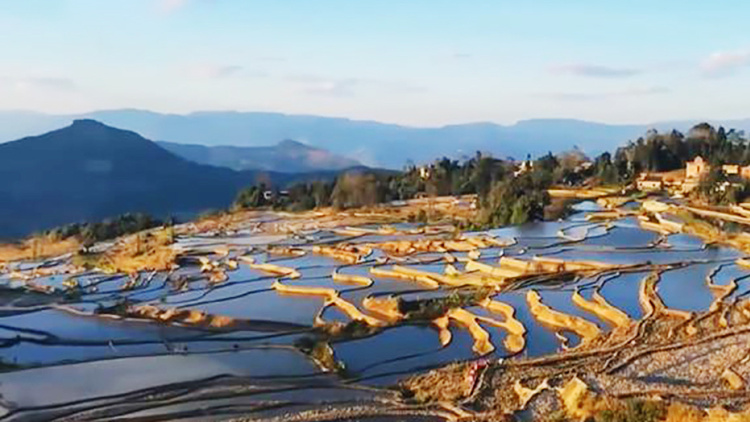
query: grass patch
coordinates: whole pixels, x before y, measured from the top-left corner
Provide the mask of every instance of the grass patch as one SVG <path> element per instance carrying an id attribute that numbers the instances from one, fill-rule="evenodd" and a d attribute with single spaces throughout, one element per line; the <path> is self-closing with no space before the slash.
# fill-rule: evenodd
<path id="1" fill-rule="evenodd" d="M 131 273 L 141 271 L 162 271 L 169 270 L 175 263 L 177 252 L 170 246 L 173 242 L 173 234 L 171 228 L 167 228 L 150 232 L 139 233 L 120 239 L 115 246 L 103 253 L 92 253 L 80 252 L 73 259 L 74 264 L 90 269 L 97 268 L 108 273 Z"/>
<path id="2" fill-rule="evenodd" d="M 424 320 L 429 321 L 444 316 L 449 310 L 457 308 L 462 308 L 476 305 L 488 297 L 493 291 L 489 288 L 481 288 L 475 290 L 463 292 L 455 290 L 449 295 L 444 297 L 410 301 L 406 300 L 399 300 L 399 311 L 404 315 L 406 320 Z"/>
<path id="3" fill-rule="evenodd" d="M 593 419 L 597 422 L 654 422 L 661 421 L 667 416 L 667 406 L 664 402 L 659 402 L 639 400 L 628 400 L 623 403 L 619 404 L 617 408 L 600 411 Z"/>
<path id="4" fill-rule="evenodd" d="M 5 261 L 9 261 L 33 259 L 37 259 L 62 255 L 77 251 L 81 246 L 81 242 L 75 238 L 71 238 L 62 240 L 55 236 L 49 235 L 38 235 L 21 242 L 0 245 L 0 262 Z"/>

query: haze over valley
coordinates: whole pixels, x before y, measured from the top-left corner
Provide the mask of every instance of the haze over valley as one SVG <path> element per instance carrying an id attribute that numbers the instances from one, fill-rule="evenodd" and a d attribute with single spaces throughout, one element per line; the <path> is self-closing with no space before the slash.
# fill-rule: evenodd
<path id="1" fill-rule="evenodd" d="M 30 112 L 0 112 L 0 141 L 12 140 L 31 134 L 40 134 L 66 125 L 76 119 L 93 119 L 112 126 L 134 131 L 149 139 L 176 144 L 199 145 L 213 147 L 267 147 L 285 140 L 293 140 L 336 155 L 285 169 L 274 165 L 274 160 L 259 158 L 242 163 L 242 158 L 233 154 L 243 151 L 224 148 L 208 150 L 192 147 L 166 147 L 171 151 L 190 159 L 201 157 L 198 162 L 240 169 L 260 169 L 289 172 L 347 168 L 359 164 L 400 170 L 408 162 L 423 164 L 442 156 L 458 158 L 470 156 L 479 151 L 502 157 L 525 158 L 527 154 L 536 156 L 550 152 L 557 153 L 576 147 L 592 156 L 614 149 L 645 134 L 649 129 L 686 131 L 695 124 L 706 121 L 718 126 L 750 131 L 750 119 L 653 122 L 629 125 L 608 124 L 569 119 L 537 119 L 520 121 L 512 125 L 488 123 L 470 123 L 429 128 L 308 115 L 289 115 L 280 113 L 204 111 L 184 115 L 159 113 L 142 110 L 111 110 L 93 112 L 80 115 L 53 115 Z M 251 155 L 262 154 L 263 150 L 249 150 L 245 153 Z"/>

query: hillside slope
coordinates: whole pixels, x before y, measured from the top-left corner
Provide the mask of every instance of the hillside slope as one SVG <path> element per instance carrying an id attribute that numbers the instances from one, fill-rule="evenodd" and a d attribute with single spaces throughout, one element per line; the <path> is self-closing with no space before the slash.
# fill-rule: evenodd
<path id="1" fill-rule="evenodd" d="M 353 159 L 331 153 L 323 149 L 313 147 L 291 140 L 284 140 L 273 146 L 247 147 L 231 146 L 208 146 L 193 144 L 182 144 L 162 141 L 156 143 L 161 147 L 183 158 L 198 163 L 230 168 L 236 170 L 255 170 L 278 171 L 289 173 L 300 173 L 324 170 L 341 170 L 361 166 L 359 162 Z"/>
<path id="2" fill-rule="evenodd" d="M 0 236 L 16 236 L 70 222 L 99 219 L 127 212 L 148 212 L 159 216 L 191 214 L 206 209 L 228 206 L 238 190 L 242 187 L 256 182 L 258 177 L 278 183 L 285 183 L 291 176 L 275 173 L 239 172 L 228 169 L 197 164 L 176 156 L 134 132 L 117 129 L 92 120 L 77 120 L 70 126 L 39 136 L 25 138 L 0 145 Z"/>

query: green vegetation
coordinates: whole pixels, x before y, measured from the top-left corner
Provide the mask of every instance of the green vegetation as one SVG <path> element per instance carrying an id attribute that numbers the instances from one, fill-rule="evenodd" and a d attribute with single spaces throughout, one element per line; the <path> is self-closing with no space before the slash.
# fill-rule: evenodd
<path id="1" fill-rule="evenodd" d="M 423 320 L 427 321 L 444 316 L 451 309 L 477 305 L 480 302 L 485 299 L 492 293 L 491 289 L 485 288 L 462 292 L 456 290 L 452 291 L 450 295 L 442 297 L 411 301 L 405 300 L 399 300 L 399 311 L 406 316 L 406 319 L 413 320 Z"/>
<path id="2" fill-rule="evenodd" d="M 567 416 L 567 412 L 563 409 L 562 409 L 551 412 L 544 420 L 543 418 L 543 422 L 569 422 L 570 420 Z"/>
<path id="3" fill-rule="evenodd" d="M 734 204 L 744 201 L 750 194 L 750 182 L 740 178 L 733 178 L 728 176 L 716 166 L 701 179 L 697 188 L 693 193 L 696 198 L 708 203 L 720 205 Z"/>
<path id="4" fill-rule="evenodd" d="M 477 153 L 476 156 L 462 162 L 443 158 L 425 167 L 410 166 L 400 173 L 390 172 L 351 172 L 340 175 L 333 183 L 323 182 L 302 183 L 291 186 L 286 192 L 272 189 L 263 184 L 246 188 L 239 192 L 232 206 L 237 209 L 269 208 L 299 211 L 324 206 L 332 206 L 343 209 L 371 206 L 396 200 L 409 200 L 421 195 L 434 196 L 477 194 L 483 210 L 481 221 L 475 222 L 483 227 L 510 224 L 517 224 L 544 218 L 544 206 L 550 204 L 546 189 L 554 183 L 571 185 L 580 182 L 583 177 L 574 169 L 586 159 L 580 154 L 557 157 L 549 154 L 533 162 L 529 160 L 524 162 L 522 174 L 514 174 L 517 163 Z M 414 221 L 426 221 L 428 217 L 425 212 L 413 217 Z"/>
<path id="5" fill-rule="evenodd" d="M 625 174 L 621 175 L 618 171 L 618 167 L 613 163 L 610 152 L 605 152 L 596 158 L 593 167 L 594 178 L 602 185 L 614 185 L 622 182 Z"/>
<path id="6" fill-rule="evenodd" d="M 494 183 L 488 195 L 480 200 L 482 207 L 479 223 L 485 226 L 501 226 L 511 224 L 521 224 L 534 220 L 541 220 L 544 216 L 544 207 L 550 203 L 547 189 L 550 185 L 549 180 L 543 180 L 544 173 L 536 171 L 532 173 Z"/>
<path id="7" fill-rule="evenodd" d="M 342 209 L 374 205 L 394 199 L 390 194 L 388 187 L 388 178 L 380 178 L 371 173 L 346 173 L 338 178 L 332 190 L 330 198 L 330 203 L 337 208 Z"/>
<path id="8" fill-rule="evenodd" d="M 656 422 L 662 420 L 666 416 L 667 410 L 665 404 L 651 401 L 637 400 L 628 400 L 621 408 L 612 410 L 605 410 L 598 413 L 595 417 L 595 422 Z"/>
<path id="9" fill-rule="evenodd" d="M 237 208 L 256 208 L 266 206 L 271 204 L 264 197 L 264 192 L 268 189 L 264 183 L 256 186 L 251 186 L 241 190 L 236 197 L 233 205 Z"/>
<path id="10" fill-rule="evenodd" d="M 591 162 L 577 149 L 557 155 L 547 154 L 533 161 L 529 156 L 525 161 L 502 160 L 477 152 L 475 156 L 463 161 L 442 158 L 426 166 L 410 165 L 401 172 L 358 171 L 342 174 L 333 182 L 298 183 L 284 192 L 262 185 L 247 187 L 239 193 L 234 203 L 235 209 L 266 207 L 298 211 L 324 206 L 332 206 L 341 209 L 369 206 L 396 200 L 406 200 L 421 196 L 439 196 L 477 194 L 480 209 L 477 220 L 470 223 L 470 228 L 485 228 L 513 224 L 519 224 L 551 217 L 558 217 L 567 210 L 566 203 L 556 203 L 551 206 L 547 190 L 553 186 L 599 186 L 626 185 L 642 172 L 659 172 L 679 169 L 699 155 L 715 166 L 728 163 L 750 164 L 750 145 L 741 131 L 716 129 L 705 123 L 694 126 L 686 136 L 676 130 L 662 135 L 655 130 L 617 150 L 614 156 L 607 151 Z M 750 192 L 747 183 L 736 180 L 722 179 L 720 175 L 712 173 L 702 182 L 697 194 L 706 202 L 722 204 L 742 201 Z M 413 221 L 426 221 L 428 215 L 413 215 Z"/>
<path id="11" fill-rule="evenodd" d="M 3 359 L 0 359 L 0 373 L 7 372 L 9 372 L 19 370 L 24 368 L 22 366 L 12 362 L 8 362 Z"/>
<path id="12" fill-rule="evenodd" d="M 123 235 L 135 233 L 144 230 L 164 225 L 165 223 L 146 214 L 140 213 L 127 213 L 114 218 L 92 223 L 76 223 L 70 224 L 49 230 L 44 234 L 60 239 L 66 239 L 72 237 L 78 237 L 82 241 L 84 245 L 91 244 L 100 241 L 112 239 Z"/>
<path id="13" fill-rule="evenodd" d="M 335 321 L 328 322 L 324 325 L 316 326 L 311 335 L 301 337 L 294 342 L 295 347 L 315 360 L 320 367 L 327 371 L 336 373 L 341 376 L 346 377 L 351 375 L 347 370 L 346 365 L 341 361 L 336 359 L 334 352 L 330 345 L 336 342 L 367 337 L 379 332 L 380 328 L 371 326 L 364 322 L 357 320 L 353 320 L 346 323 Z"/>
<path id="14" fill-rule="evenodd" d="M 264 207 L 294 211 L 302 211 L 331 205 L 332 195 L 334 184 L 330 182 L 318 181 L 314 181 L 310 183 L 299 183 L 292 185 L 287 191 L 281 191 L 265 184 L 244 188 L 238 193 L 232 206 L 235 209 L 251 209 Z"/>
<path id="15" fill-rule="evenodd" d="M 463 162 L 442 158 L 431 165 L 419 167 L 411 165 L 402 172 L 357 171 L 344 173 L 333 182 L 296 183 L 285 192 L 262 184 L 246 188 L 239 192 L 233 204 L 234 208 L 247 208 L 270 207 L 278 209 L 303 210 L 323 206 L 332 206 L 343 209 L 374 205 L 395 200 L 407 200 L 422 195 L 436 196 L 470 194 L 486 195 L 491 189 L 493 183 L 500 181 L 512 174 L 514 166 L 513 162 L 496 159 L 478 153 L 476 156 Z"/>
<path id="16" fill-rule="evenodd" d="M 296 342 L 295 346 L 301 351 L 309 356 L 324 370 L 330 372 L 337 373 L 343 376 L 346 376 L 346 367 L 344 363 L 336 359 L 334 352 L 330 345 L 327 341 L 314 339 L 310 337 L 304 337 Z"/>
<path id="17" fill-rule="evenodd" d="M 631 142 L 626 146 L 618 149 L 612 162 L 617 171 L 617 176 L 624 180 L 630 180 L 642 171 L 659 172 L 679 169 L 684 167 L 686 163 L 701 155 L 710 165 L 715 166 L 730 163 L 744 165 L 750 164 L 750 147 L 742 131 L 729 130 L 728 132 L 721 126 L 718 130 L 706 123 L 702 123 L 695 126 L 685 135 L 675 130 L 665 134 L 661 134 L 654 130 L 648 132 L 645 137 L 638 138 L 635 142 Z M 614 177 L 607 168 L 606 162 L 602 162 L 599 168 L 610 179 Z"/>

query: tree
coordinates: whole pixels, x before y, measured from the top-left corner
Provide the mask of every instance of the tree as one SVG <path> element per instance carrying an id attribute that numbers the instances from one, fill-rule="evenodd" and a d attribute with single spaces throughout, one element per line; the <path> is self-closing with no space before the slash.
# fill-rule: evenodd
<path id="1" fill-rule="evenodd" d="M 711 166 L 718 166 L 729 163 L 738 164 L 750 164 L 750 152 L 744 138 L 744 133 L 731 129 L 727 131 L 721 127 L 717 130 L 707 123 L 700 123 L 689 130 L 687 137 L 675 130 L 668 133 L 660 133 L 655 130 L 648 131 L 645 138 L 641 137 L 625 146 L 617 149 L 613 162 L 619 179 L 624 182 L 632 179 L 641 172 L 662 172 L 683 168 L 687 162 L 701 155 Z M 611 180 L 611 174 L 604 174 L 605 167 L 598 166 L 597 174 Z"/>
<path id="2" fill-rule="evenodd" d="M 343 175 L 338 178 L 332 192 L 331 199 L 333 206 L 341 209 L 375 205 L 383 201 L 384 198 L 382 186 L 376 177 L 372 174 L 354 173 L 350 172 Z"/>
<path id="3" fill-rule="evenodd" d="M 331 183 L 319 181 L 312 182 L 312 193 L 315 203 L 315 207 L 327 206 L 331 204 L 331 195 L 333 190 L 333 186 Z"/>
<path id="4" fill-rule="evenodd" d="M 264 196 L 264 193 L 267 189 L 265 184 L 263 183 L 257 186 L 251 186 L 240 191 L 237 196 L 234 202 L 234 206 L 240 208 L 255 208 L 267 205 L 269 205 Z"/>
<path id="5" fill-rule="evenodd" d="M 697 188 L 694 192 L 694 196 L 701 200 L 711 204 L 725 205 L 738 203 L 746 199 L 750 193 L 750 184 L 746 181 L 733 181 L 719 168 L 715 168 L 702 177 Z"/>
<path id="6" fill-rule="evenodd" d="M 612 162 L 610 153 L 606 152 L 602 154 L 595 160 L 594 167 L 595 176 L 601 184 L 609 185 L 618 183 L 620 178 L 616 167 Z"/>
<path id="7" fill-rule="evenodd" d="M 546 171 L 536 169 L 530 173 L 526 173 L 519 176 L 494 183 L 488 196 L 482 200 L 481 224 L 492 226 L 501 226 L 509 224 L 521 224 L 531 221 L 544 219 L 544 207 L 549 204 L 549 196 L 547 192 L 549 185 L 544 183 L 548 178 L 533 175 L 534 173 Z"/>

